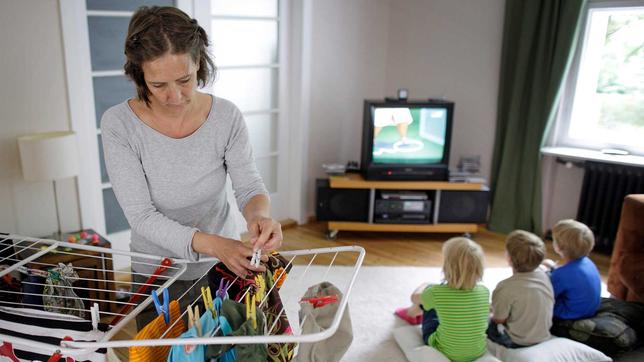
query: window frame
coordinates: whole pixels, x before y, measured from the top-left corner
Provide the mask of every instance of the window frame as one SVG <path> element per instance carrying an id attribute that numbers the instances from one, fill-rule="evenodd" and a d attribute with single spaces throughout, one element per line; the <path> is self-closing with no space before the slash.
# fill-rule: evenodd
<path id="1" fill-rule="evenodd" d="M 579 32 L 577 42 L 577 46 L 573 55 L 568 73 L 564 80 L 561 95 L 553 129 L 549 143 L 557 147 L 579 148 L 596 150 L 609 149 L 617 149 L 624 150 L 634 155 L 644 156 L 644 140 L 641 147 L 609 142 L 597 142 L 593 140 L 582 140 L 571 138 L 567 134 L 572 121 L 572 114 L 575 98 L 576 88 L 582 60 L 582 56 L 589 34 L 591 11 L 601 9 L 638 8 L 644 8 L 644 0 L 590 0 L 585 8 L 580 23 L 582 27 Z"/>

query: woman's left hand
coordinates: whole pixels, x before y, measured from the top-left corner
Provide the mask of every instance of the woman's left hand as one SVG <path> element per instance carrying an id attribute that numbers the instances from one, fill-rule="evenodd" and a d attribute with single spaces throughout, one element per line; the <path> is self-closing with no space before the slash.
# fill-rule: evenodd
<path id="1" fill-rule="evenodd" d="M 250 240 L 254 250 L 261 249 L 259 250 L 272 251 L 278 249 L 282 244 L 283 237 L 280 223 L 268 217 L 259 217 L 248 222 L 248 229 L 250 233 Z"/>

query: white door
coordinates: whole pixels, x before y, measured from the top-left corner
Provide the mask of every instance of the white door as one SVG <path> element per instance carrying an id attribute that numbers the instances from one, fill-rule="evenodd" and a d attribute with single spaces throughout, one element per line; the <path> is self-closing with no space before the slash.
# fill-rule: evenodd
<path id="1" fill-rule="evenodd" d="M 245 118 L 257 166 L 271 197 L 271 211 L 273 218 L 280 220 L 288 217 L 288 202 L 287 198 L 288 182 L 286 165 L 288 148 L 286 118 L 286 48 L 284 40 L 286 25 L 284 20 L 286 10 L 285 1 L 273 0 L 250 0 L 240 1 L 220 0 L 194 1 L 194 13 L 201 26 L 205 28 L 211 42 L 210 49 L 217 67 L 217 76 L 215 82 L 209 87 L 208 91 L 220 97 L 230 100 L 239 107 Z"/>

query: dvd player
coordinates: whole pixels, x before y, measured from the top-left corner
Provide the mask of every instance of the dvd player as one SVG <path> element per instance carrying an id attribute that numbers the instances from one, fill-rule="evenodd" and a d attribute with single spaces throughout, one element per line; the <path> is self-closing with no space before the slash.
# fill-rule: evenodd
<path id="1" fill-rule="evenodd" d="M 413 199 L 381 199 L 375 200 L 374 215 L 374 222 L 391 223 L 427 223 L 430 221 L 431 211 L 431 200 Z"/>

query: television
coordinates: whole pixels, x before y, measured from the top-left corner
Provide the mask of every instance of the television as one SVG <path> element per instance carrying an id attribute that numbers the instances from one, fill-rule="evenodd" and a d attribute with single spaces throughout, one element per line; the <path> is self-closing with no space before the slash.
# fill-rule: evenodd
<path id="1" fill-rule="evenodd" d="M 370 180 L 425 180 L 448 181 L 449 154 L 453 119 L 454 102 L 439 100 L 414 101 L 385 99 L 387 100 L 365 100 L 362 145 L 361 170 L 365 179 Z"/>

